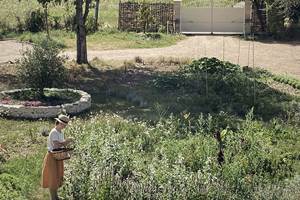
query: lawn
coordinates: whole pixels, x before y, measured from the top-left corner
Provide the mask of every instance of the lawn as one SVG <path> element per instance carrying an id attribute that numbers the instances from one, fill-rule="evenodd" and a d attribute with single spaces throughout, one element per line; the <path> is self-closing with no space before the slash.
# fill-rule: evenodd
<path id="1" fill-rule="evenodd" d="M 59 194 L 66 199 L 96 199 L 141 198 L 147 196 L 156 199 L 184 199 L 188 198 L 237 199 L 251 198 L 270 199 L 271 195 L 284 199 L 298 199 L 298 194 L 300 165 L 299 114 L 300 92 L 282 81 L 278 82 L 271 74 L 265 71 L 252 71 L 246 68 L 242 71 L 234 66 L 227 64 L 225 68 L 203 68 L 207 73 L 202 73 L 199 63 L 208 62 L 222 66 L 217 60 L 202 60 L 186 66 L 190 61 L 184 60 L 158 59 L 141 62 L 129 61 L 116 65 L 99 60 L 93 60 L 89 66 L 78 66 L 72 62 L 67 64 L 70 76 L 68 87 L 82 89 L 92 94 L 93 104 L 90 112 L 77 117 L 65 131 L 65 135 L 77 138 L 75 154 L 71 161 L 67 161 L 66 184 Z M 46 145 L 46 138 L 40 135 L 44 130 L 48 130 L 54 125 L 52 120 L 29 121 L 25 120 L 10 120 L 2 118 L 0 125 L 1 130 L 0 143 L 6 146 L 9 155 L 1 155 L 0 177 L 4 184 L 0 184 L 0 191 L 10 191 L 3 194 L 0 199 L 43 199 L 47 197 L 47 191 L 39 188 L 39 180 L 42 161 Z M 218 142 L 213 135 L 218 131 L 222 133 L 224 160 L 222 165 L 218 164 Z M 2 72 L 1 77 L 10 77 L 15 80 L 14 65 L 8 65 Z M 11 84 L 5 78 L 1 78 L 1 88 L 16 88 L 20 86 L 18 82 Z M 216 74 L 215 70 L 224 75 L 222 79 Z"/>
<path id="2" fill-rule="evenodd" d="M 164 47 L 172 45 L 175 45 L 178 41 L 182 40 L 186 37 L 178 34 L 174 35 L 160 33 L 146 33 L 148 34 L 129 32 L 122 32 L 115 30 L 107 31 L 98 32 L 91 34 L 87 36 L 87 45 L 89 50 L 108 50 L 117 49 L 140 48 L 153 48 Z M 76 37 L 75 33 L 57 30 L 55 31 L 51 31 L 51 38 L 55 41 L 62 47 L 69 50 L 76 50 Z M 26 32 L 15 36 L 18 40 L 22 41 L 36 43 L 42 40 L 46 37 L 46 33 L 41 32 L 39 33 L 34 33 Z M 153 39 L 152 35 L 158 36 L 158 39 Z"/>

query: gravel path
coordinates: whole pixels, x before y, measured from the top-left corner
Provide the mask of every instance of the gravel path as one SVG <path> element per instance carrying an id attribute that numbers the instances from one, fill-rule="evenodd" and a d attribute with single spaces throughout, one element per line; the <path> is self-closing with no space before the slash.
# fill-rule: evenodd
<path id="1" fill-rule="evenodd" d="M 229 61 L 243 66 L 246 65 L 265 68 L 275 73 L 286 74 L 296 77 L 300 79 L 300 42 L 252 42 L 241 40 L 237 37 L 231 36 L 212 36 L 195 36 L 189 37 L 173 46 L 163 48 L 141 49 L 110 50 L 100 51 L 88 51 L 89 60 L 97 57 L 104 60 L 128 60 L 133 59 L 137 56 L 142 58 L 167 57 L 179 57 L 186 58 L 188 57 L 197 58 L 205 56 L 211 57 L 215 57 Z M 0 41 L 1 52 L 0 53 L 0 63 L 5 62 L 12 61 L 20 56 L 20 50 L 24 50 L 28 45 L 23 45 L 14 41 Z M 66 51 L 63 54 L 67 55 L 70 59 L 76 59 L 76 51 Z"/>

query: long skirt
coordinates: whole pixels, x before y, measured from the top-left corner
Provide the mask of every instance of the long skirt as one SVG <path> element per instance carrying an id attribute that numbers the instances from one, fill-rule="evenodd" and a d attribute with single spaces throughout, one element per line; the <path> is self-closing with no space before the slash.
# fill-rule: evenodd
<path id="1" fill-rule="evenodd" d="M 56 160 L 50 152 L 47 152 L 47 154 L 45 156 L 43 164 L 42 177 L 41 184 L 43 188 L 56 189 L 57 189 L 62 186 L 63 182 L 64 170 L 64 165 L 63 161 L 60 161 Z"/>

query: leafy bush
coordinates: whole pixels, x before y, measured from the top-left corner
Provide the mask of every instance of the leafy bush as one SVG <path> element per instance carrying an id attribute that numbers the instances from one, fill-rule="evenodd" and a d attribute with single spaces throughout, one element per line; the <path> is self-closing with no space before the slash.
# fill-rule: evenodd
<path id="1" fill-rule="evenodd" d="M 70 14 L 65 14 L 64 17 L 64 26 L 67 31 L 75 31 L 76 27 L 76 15 L 72 13 Z"/>
<path id="2" fill-rule="evenodd" d="M 18 76 L 23 83 L 27 86 L 32 88 L 36 91 L 38 95 L 43 95 L 43 89 L 47 87 L 50 88 L 54 86 L 60 87 L 63 86 L 65 79 L 66 71 L 63 65 L 64 59 L 58 55 L 60 51 L 56 44 L 49 40 L 43 40 L 40 44 L 34 45 L 32 50 L 28 49 L 23 55 L 18 66 Z"/>
<path id="3" fill-rule="evenodd" d="M 231 74 L 235 74 L 239 72 L 241 72 L 241 70 L 239 66 L 231 63 L 229 62 L 225 62 L 221 61 L 216 58 L 209 58 L 205 57 L 198 60 L 194 60 L 191 64 L 187 65 L 183 68 L 183 72 L 188 73 L 207 73 L 212 75 L 216 75 L 225 76 Z"/>
<path id="4" fill-rule="evenodd" d="M 95 21 L 93 16 L 89 15 L 87 18 L 85 26 L 86 28 L 86 32 L 88 33 L 92 33 L 96 32 Z"/>

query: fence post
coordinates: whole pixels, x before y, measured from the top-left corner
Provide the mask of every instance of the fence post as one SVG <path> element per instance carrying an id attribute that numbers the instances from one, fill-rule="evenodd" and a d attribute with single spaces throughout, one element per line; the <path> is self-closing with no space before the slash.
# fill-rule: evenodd
<path id="1" fill-rule="evenodd" d="M 174 0 L 174 10 L 175 14 L 174 12 L 175 16 L 175 32 L 179 33 L 180 31 L 181 33 L 181 0 Z"/>
<path id="2" fill-rule="evenodd" d="M 251 6 L 252 8 L 251 4 L 251 0 L 245 0 L 245 15 L 244 30 L 244 34 L 250 34 L 251 32 L 251 8 L 252 10 Z"/>

